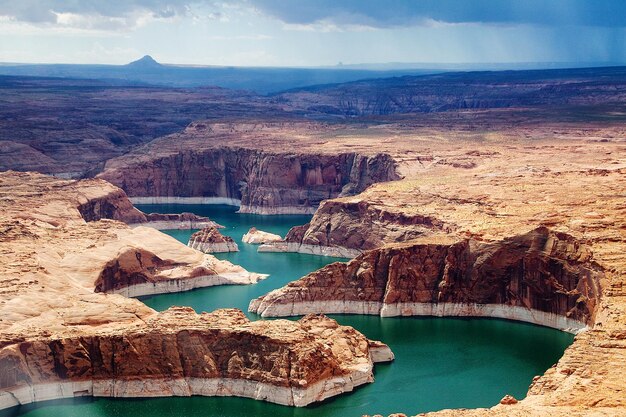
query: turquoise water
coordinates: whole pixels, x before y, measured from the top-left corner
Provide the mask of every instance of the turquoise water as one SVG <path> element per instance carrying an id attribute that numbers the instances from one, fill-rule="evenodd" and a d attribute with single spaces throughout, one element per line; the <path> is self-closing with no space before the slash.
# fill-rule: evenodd
<path id="1" fill-rule="evenodd" d="M 156 310 L 163 310 L 173 305 L 191 306 L 197 311 L 211 311 L 217 308 L 238 308 L 246 312 L 251 299 L 258 297 L 289 282 L 320 268 L 331 262 L 347 260 L 294 253 L 257 253 L 258 245 L 252 245 L 241 242 L 242 236 L 253 226 L 261 230 L 285 236 L 292 226 L 306 224 L 312 216 L 298 215 L 265 216 L 246 214 L 235 214 L 236 207 L 221 205 L 137 205 L 143 212 L 166 212 L 173 213 L 187 211 L 206 216 L 226 227 L 219 232 L 233 238 L 239 246 L 239 252 L 213 254 L 218 258 L 227 260 L 254 272 L 270 274 L 268 278 L 255 285 L 245 286 L 220 286 L 173 294 L 166 294 L 142 298 L 145 303 Z M 164 232 L 176 238 L 186 244 L 194 230 L 169 230 Z M 248 314 L 253 319 L 256 315 Z"/>
<path id="2" fill-rule="evenodd" d="M 340 315 L 333 317 L 343 324 L 354 326 L 370 338 L 385 341 L 397 356 L 393 363 L 376 365 L 375 382 L 359 388 L 355 391 L 305 408 L 293 408 L 241 398 L 208 398 L 202 397 L 146 399 L 86 399 L 48 402 L 13 409 L 0 415 L 43 417 L 149 416 L 154 417 L 177 416 L 231 416 L 312 417 L 359 416 L 367 414 L 402 412 L 409 415 L 446 408 L 471 408 L 493 406 L 507 393 L 519 398 L 524 397 L 533 376 L 541 374 L 562 356 L 564 349 L 574 340 L 572 335 L 539 326 L 493 319 L 420 318 L 382 318 L 374 316 Z M 183 293 L 147 297 L 142 300 L 154 309 L 162 310 L 174 305 L 192 306 L 197 311 L 208 311 L 222 307 L 236 307 L 246 311 L 250 300 L 337 259 L 298 254 L 257 254 L 255 246 L 241 243 L 240 238 L 252 225 L 266 231 L 284 235 L 291 226 L 308 222 L 309 216 L 263 216 L 235 214 L 235 208 L 226 206 L 158 205 L 140 207 L 143 211 L 174 212 L 189 211 L 210 217 L 227 228 L 221 231 L 237 240 L 240 253 L 218 254 L 219 258 L 238 263 L 253 271 L 272 274 L 266 280 L 252 286 L 226 286 L 200 289 Z M 186 243 L 191 231 L 173 231 L 167 233 Z"/>

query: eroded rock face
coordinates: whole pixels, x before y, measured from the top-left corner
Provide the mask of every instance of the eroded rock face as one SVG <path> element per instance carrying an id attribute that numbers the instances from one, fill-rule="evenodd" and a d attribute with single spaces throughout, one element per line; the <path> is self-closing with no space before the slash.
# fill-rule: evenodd
<path id="1" fill-rule="evenodd" d="M 77 283 L 95 292 L 119 292 L 132 296 L 178 291 L 219 284 L 247 284 L 256 282 L 265 276 L 251 273 L 240 267 L 189 248 L 173 238 L 148 227 L 138 226 L 131 228 L 122 222 L 100 218 L 105 215 L 119 220 L 142 219 L 143 214 L 134 208 L 121 190 L 101 180 L 67 181 L 35 174 L 7 172 L 0 175 L 0 194 L 6 196 L 2 202 L 5 212 L 1 220 L 5 228 L 1 243 L 6 246 L 7 269 L 6 274 L 9 284 L 13 275 L 46 273 L 58 277 L 60 286 L 65 280 Z M 32 278 L 41 286 L 42 278 Z"/>
<path id="2" fill-rule="evenodd" d="M 600 298 L 601 268 L 593 262 L 590 250 L 570 236 L 542 227 L 525 234 L 494 243 L 488 243 L 467 239 L 449 244 L 408 244 L 368 251 L 347 264 L 337 262 L 252 302 L 250 310 L 266 316 L 299 315 L 314 309 L 328 313 L 366 313 L 386 316 L 405 315 L 505 315 L 507 306 L 512 318 L 534 322 L 564 329 L 584 327 L 593 321 L 593 314 Z"/>
<path id="3" fill-rule="evenodd" d="M 312 253 L 312 254 L 352 258 L 367 250 L 376 248 L 388 243 L 408 241 L 428 234 L 434 230 L 441 231 L 451 231 L 453 227 L 432 216 L 425 216 L 418 214 L 406 214 L 400 211 L 385 210 L 358 199 L 353 200 L 348 199 L 330 200 L 323 202 L 315 213 L 310 223 L 290 229 L 285 239 L 286 244 L 277 244 L 265 247 L 263 251 Z"/>
<path id="4" fill-rule="evenodd" d="M 186 150 L 169 151 L 155 148 L 137 158 L 126 157 L 109 161 L 104 172 L 99 176 L 123 189 L 135 202 L 206 201 L 227 202 L 240 205 L 240 212 L 266 214 L 313 213 L 321 201 L 330 198 L 358 193 L 373 183 L 398 179 L 394 161 L 388 154 L 362 155 L 352 152 L 343 152 L 335 154 L 323 154 L 290 152 L 276 153 L 251 147 L 232 147 L 228 146 L 200 149 L 191 143 Z M 211 137 L 203 142 L 212 141 L 213 130 L 225 129 L 217 124 L 207 133 L 205 128 L 202 133 Z M 193 140 L 199 134 L 192 124 L 188 130 Z M 260 129 L 258 135 L 266 134 Z"/>
<path id="5" fill-rule="evenodd" d="M 247 233 L 243 235 L 242 240 L 244 243 L 255 244 L 262 244 L 274 242 L 278 242 L 283 240 L 281 236 L 271 233 L 259 230 L 252 226 Z"/>
<path id="6" fill-rule="evenodd" d="M 123 397 L 182 395 L 235 395 L 299 406 L 322 400 L 373 380 L 372 365 L 374 361 L 389 360 L 394 357 L 384 344 L 370 341 L 357 331 L 320 316 L 307 317 L 300 321 L 249 322 L 237 309 L 198 315 L 191 308 L 174 308 L 159 314 L 137 300 L 121 296 L 185 290 L 198 286 L 254 283 L 260 276 L 190 248 L 152 228 L 144 227 L 131 228 L 122 222 L 106 219 L 85 221 L 79 207 L 90 206 L 93 213 L 103 212 L 98 207 L 131 207 L 121 197 L 108 202 L 107 195 L 120 196 L 118 189 L 101 180 L 67 181 L 30 173 L 0 173 L 0 252 L 3 256 L 0 271 L 0 409 L 36 401 L 87 395 Z"/>
<path id="7" fill-rule="evenodd" d="M 232 238 L 222 235 L 216 227 L 206 227 L 205 228 L 192 234 L 188 242 L 188 246 L 199 251 L 206 253 L 236 252 L 239 250 L 237 245 Z"/>
<path id="8" fill-rule="evenodd" d="M 154 213 L 146 214 L 135 208 L 124 191 L 107 183 L 93 181 L 97 194 L 77 197 L 79 204 L 77 208 L 84 220 L 88 222 L 97 221 L 103 219 L 119 220 L 130 225 L 146 225 L 160 230 L 173 229 L 192 229 L 210 226 L 217 227 L 223 227 L 209 219 L 192 213 L 168 214 Z M 82 181 L 82 187 L 87 188 L 88 180 Z M 97 191 L 99 186 L 102 191 Z"/>
<path id="9" fill-rule="evenodd" d="M 124 328 L 85 332 L 80 335 L 4 341 L 0 348 L 0 365 L 3 371 L 0 381 L 0 406 L 12 400 L 23 404 L 33 401 L 38 392 L 63 392 L 63 386 L 83 387 L 87 392 L 69 392 L 69 396 L 86 394 L 98 396 L 131 397 L 182 395 L 233 395 L 249 397 L 287 405 L 303 406 L 352 389 L 356 386 L 373 381 L 373 356 L 380 360 L 381 342 L 371 342 L 358 332 L 323 316 L 308 316 L 298 321 L 264 321 L 250 322 L 240 310 L 224 310 L 198 315 L 190 308 L 176 307 Z"/>
<path id="10" fill-rule="evenodd" d="M 110 191 L 98 196 L 88 197 L 87 201 L 81 202 L 78 207 L 80 214 L 85 221 L 90 222 L 105 219 L 119 220 L 128 224 L 133 224 L 144 223 L 148 221 L 145 214 L 134 207 L 123 190 L 113 187 Z"/>

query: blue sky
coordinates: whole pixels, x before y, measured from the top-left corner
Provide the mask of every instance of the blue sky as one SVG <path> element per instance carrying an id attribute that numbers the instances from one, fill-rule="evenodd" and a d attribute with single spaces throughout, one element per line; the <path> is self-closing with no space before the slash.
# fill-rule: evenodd
<path id="1" fill-rule="evenodd" d="M 206 65 L 267 66 L 312 66 L 344 64 L 399 62 L 422 63 L 503 63 L 526 62 L 626 62 L 626 0 L 265 0 L 199 0 L 0 0 L 0 62 L 126 63 L 148 53 L 160 62 Z"/>

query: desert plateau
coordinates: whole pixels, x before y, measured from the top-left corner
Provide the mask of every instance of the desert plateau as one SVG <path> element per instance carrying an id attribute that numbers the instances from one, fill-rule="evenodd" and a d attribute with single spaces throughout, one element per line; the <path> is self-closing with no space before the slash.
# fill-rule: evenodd
<path id="1" fill-rule="evenodd" d="M 0 44 L 0 417 L 94 416 L 453 417 L 493 416 L 626 417 L 626 20 L 626 7 L 617 1 L 497 2 L 486 0 L 427 2 L 364 2 L 180 1 L 114 3 L 37 0 L 30 6 L 0 5 L 0 32 L 15 44 L 16 51 Z M 166 62 L 148 55 L 126 64 L 140 46 Z M 82 45 L 99 39 L 89 51 Z"/>

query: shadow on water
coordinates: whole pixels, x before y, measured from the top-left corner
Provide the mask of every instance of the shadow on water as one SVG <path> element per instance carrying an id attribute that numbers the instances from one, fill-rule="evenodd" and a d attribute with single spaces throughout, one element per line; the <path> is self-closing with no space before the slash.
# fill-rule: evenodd
<path id="1" fill-rule="evenodd" d="M 292 408 L 248 399 L 207 397 L 140 399 L 86 399 L 64 400 L 35 404 L 0 412 L 0 416 L 60 417 L 141 416 L 216 416 L 328 417 L 401 412 L 409 415 L 446 408 L 472 408 L 493 406 L 507 393 L 523 399 L 533 376 L 541 374 L 561 357 L 565 348 L 574 341 L 572 335 L 551 329 L 530 324 L 493 319 L 412 317 L 408 318 L 382 318 L 377 316 L 333 315 L 340 323 L 354 327 L 372 339 L 383 340 L 395 352 L 396 360 L 390 364 L 377 364 L 375 370 L 375 383 L 362 386 L 351 393 L 303 408 Z M 145 212 L 177 212 L 188 211 L 207 216 L 227 227 L 221 230 L 223 234 L 233 237 L 240 247 L 240 252 L 216 255 L 253 271 L 270 274 L 269 278 L 255 285 L 210 287 L 181 293 L 142 297 L 145 303 L 158 311 L 174 305 L 192 306 L 196 311 L 211 311 L 217 308 L 234 307 L 247 311 L 249 301 L 338 259 L 299 254 L 257 253 L 256 246 L 241 243 L 241 237 L 251 226 L 284 236 L 290 227 L 308 222 L 309 216 L 264 216 L 236 214 L 236 208 L 226 206 L 174 205 L 139 206 Z M 185 244 L 193 231 L 167 231 Z M 251 319 L 258 319 L 257 315 L 249 314 Z"/>

